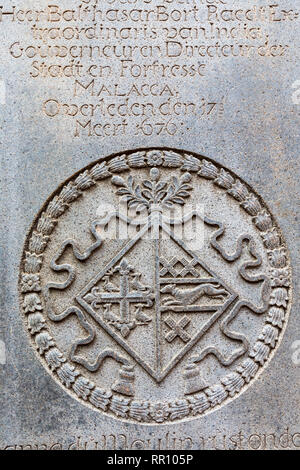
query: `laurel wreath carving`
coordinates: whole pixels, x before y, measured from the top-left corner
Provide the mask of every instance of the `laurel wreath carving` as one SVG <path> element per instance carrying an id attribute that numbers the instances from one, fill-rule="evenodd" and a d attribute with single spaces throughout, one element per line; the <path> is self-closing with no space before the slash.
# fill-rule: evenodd
<path id="1" fill-rule="evenodd" d="M 289 291 L 291 275 L 287 251 L 281 234 L 273 218 L 250 188 L 230 172 L 206 159 L 187 153 L 156 149 L 133 152 L 113 157 L 99 163 L 84 171 L 67 183 L 59 193 L 53 197 L 34 225 L 24 251 L 20 276 L 20 291 L 23 309 L 28 329 L 36 349 L 42 357 L 51 373 L 55 374 L 59 381 L 75 395 L 97 409 L 111 413 L 117 417 L 145 423 L 161 423 L 199 416 L 219 406 L 229 398 L 239 394 L 245 385 L 249 383 L 266 363 L 281 338 L 283 329 L 287 321 L 290 299 Z M 91 187 L 108 178 L 112 178 L 112 183 L 120 187 L 118 194 L 123 196 L 136 209 L 149 208 L 150 202 L 160 202 L 170 207 L 175 203 L 183 203 L 191 188 L 188 184 L 190 180 L 186 172 L 197 173 L 198 177 L 207 179 L 227 192 L 228 196 L 234 198 L 251 217 L 254 225 L 260 233 L 268 255 L 272 291 L 268 311 L 263 329 L 247 358 L 232 372 L 223 377 L 219 383 L 209 387 L 203 392 L 179 400 L 155 403 L 126 398 L 107 390 L 102 390 L 81 374 L 64 356 L 49 333 L 43 313 L 43 303 L 40 274 L 43 261 L 43 254 L 60 217 L 68 210 L 69 206 Z M 133 168 L 144 168 L 151 167 L 152 181 L 143 182 L 143 189 L 134 185 L 131 176 L 127 180 L 115 175 Z M 172 184 L 168 186 L 155 180 L 158 167 L 177 168 L 184 172 L 180 180 L 174 178 Z"/>

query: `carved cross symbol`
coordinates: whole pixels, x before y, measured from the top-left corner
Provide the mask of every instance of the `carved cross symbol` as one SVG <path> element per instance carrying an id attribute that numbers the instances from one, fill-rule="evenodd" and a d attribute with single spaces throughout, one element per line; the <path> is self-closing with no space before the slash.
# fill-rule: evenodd
<path id="1" fill-rule="evenodd" d="M 191 338 L 188 333 L 184 330 L 188 325 L 190 323 L 190 319 L 186 316 L 184 316 L 177 324 L 176 322 L 170 315 L 168 318 L 163 321 L 169 326 L 171 330 L 165 337 L 166 340 L 170 343 L 177 337 L 179 337 L 183 342 L 187 343 Z"/>
<path id="2" fill-rule="evenodd" d="M 136 291 L 130 291 L 129 279 L 129 275 L 132 269 L 125 257 L 120 264 L 116 269 L 120 275 L 120 293 L 113 292 L 107 293 L 102 293 L 97 296 L 97 303 L 109 304 L 113 304 L 117 303 L 120 304 L 120 314 L 121 322 L 126 324 L 130 323 L 131 319 L 130 312 L 130 303 L 146 303 L 149 307 L 151 304 L 151 300 L 149 297 L 149 291 L 148 293 Z"/>

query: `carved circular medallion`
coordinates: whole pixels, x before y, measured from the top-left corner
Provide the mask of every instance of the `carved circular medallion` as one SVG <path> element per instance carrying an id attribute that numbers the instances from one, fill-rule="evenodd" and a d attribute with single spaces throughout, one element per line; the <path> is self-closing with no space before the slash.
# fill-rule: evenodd
<path id="1" fill-rule="evenodd" d="M 281 338 L 287 320 L 291 293 L 288 254 L 280 230 L 263 202 L 248 186 L 232 173 L 207 159 L 194 154 L 166 149 L 146 149 L 109 157 L 91 165 L 63 184 L 41 210 L 33 224 L 25 245 L 21 266 L 20 283 L 21 305 L 32 343 L 45 367 L 71 394 L 94 408 L 119 418 L 144 423 L 158 424 L 200 416 L 225 404 L 244 391 L 270 359 Z"/>

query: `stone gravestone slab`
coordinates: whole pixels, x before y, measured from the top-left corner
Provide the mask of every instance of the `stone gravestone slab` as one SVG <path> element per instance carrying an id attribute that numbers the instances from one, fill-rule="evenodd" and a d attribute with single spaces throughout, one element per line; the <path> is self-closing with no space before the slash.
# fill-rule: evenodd
<path id="1" fill-rule="evenodd" d="M 300 76 L 298 61 L 299 5 L 293 0 L 274 2 L 255 0 L 77 0 L 52 3 L 43 0 L 15 2 L 8 0 L 0 2 L 1 58 L 0 82 L 2 211 L 0 368 L 1 372 L 0 449 L 176 449 L 295 449 L 300 448 L 299 402 L 300 333 L 297 307 L 299 300 L 299 200 L 298 196 Z"/>

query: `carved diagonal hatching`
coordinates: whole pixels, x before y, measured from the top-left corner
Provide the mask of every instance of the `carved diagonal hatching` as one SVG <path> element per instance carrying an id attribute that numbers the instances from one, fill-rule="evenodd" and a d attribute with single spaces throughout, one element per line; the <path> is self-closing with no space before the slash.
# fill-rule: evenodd
<path id="1" fill-rule="evenodd" d="M 176 269 L 174 267 L 177 262 L 178 262 L 178 258 L 177 257 L 173 257 L 169 262 L 162 257 L 160 257 L 160 263 L 162 267 L 160 273 L 161 278 L 167 274 L 170 274 L 171 276 L 176 277 L 178 273 Z"/>
<path id="2" fill-rule="evenodd" d="M 271 215 L 251 189 L 228 171 L 206 159 L 188 153 L 172 152 L 165 150 L 145 150 L 121 155 L 96 164 L 85 170 L 65 185 L 61 191 L 54 196 L 34 225 L 24 250 L 23 267 L 20 277 L 20 290 L 22 298 L 22 306 L 30 333 L 39 352 L 49 368 L 77 397 L 106 412 L 111 412 L 119 417 L 144 422 L 162 423 L 170 419 L 180 419 L 205 413 L 224 402 L 229 397 L 236 396 L 255 376 L 259 370 L 269 359 L 272 351 L 281 339 L 281 332 L 287 319 L 290 295 L 290 272 L 288 256 L 282 237 Z M 239 259 L 243 243 L 247 243 L 249 252 L 253 255 L 253 260 L 240 267 L 240 274 L 247 282 L 261 283 L 262 306 L 247 305 L 256 315 L 266 311 L 266 326 L 249 352 L 240 364 L 217 384 L 207 387 L 204 393 L 192 396 L 186 400 L 153 404 L 127 398 L 121 398 L 113 392 L 98 389 L 66 360 L 49 333 L 44 313 L 53 317 L 53 321 L 74 314 L 87 332 L 89 342 L 94 334 L 81 312 L 73 310 L 56 313 L 47 306 L 47 290 L 44 298 L 40 275 L 44 253 L 59 219 L 84 192 L 99 182 L 123 171 L 153 165 L 150 153 L 160 154 L 162 167 L 172 167 L 172 160 L 176 168 L 194 173 L 227 192 L 228 196 L 234 198 L 241 207 L 252 219 L 254 225 L 260 234 L 268 254 L 270 270 L 272 274 L 271 295 L 267 302 L 267 277 L 253 274 L 252 268 L 258 268 L 261 262 L 250 237 L 238 239 L 235 253 L 229 254 L 222 247 L 220 241 L 224 233 L 224 228 L 221 224 L 213 222 L 217 230 L 212 239 L 212 246 L 224 260 L 231 263 Z M 240 302 L 223 322 L 222 328 L 225 333 L 243 341 L 237 334 L 229 330 L 229 325 L 242 306 Z M 86 251 L 81 251 L 75 243 L 69 242 L 75 256 L 78 260 L 91 257 L 95 243 Z M 68 266 L 68 279 L 58 287 L 63 289 L 62 284 L 69 283 L 73 276 L 72 267 Z M 54 269 L 60 269 L 58 257 L 53 262 Z M 79 343 L 72 347 L 73 360 Z M 96 238 L 96 244 L 100 241 Z"/>
<path id="3" fill-rule="evenodd" d="M 190 319 L 186 316 L 185 316 L 177 322 L 170 316 L 164 320 L 165 324 L 169 327 L 171 331 L 170 331 L 166 334 L 165 339 L 170 343 L 172 343 L 177 337 L 181 339 L 182 341 L 186 343 L 190 341 L 191 337 L 190 336 L 185 329 L 189 324 L 190 323 Z"/>
<path id="4" fill-rule="evenodd" d="M 189 274 L 196 276 L 198 275 L 198 272 L 196 268 L 195 270 L 195 265 L 197 265 L 197 261 L 196 259 L 192 259 L 190 262 L 188 261 L 184 258 L 183 258 L 179 261 L 183 264 L 184 268 L 179 274 L 182 277 L 184 277 Z"/>

